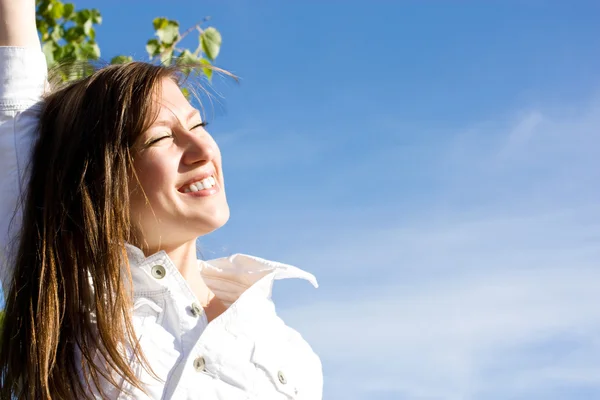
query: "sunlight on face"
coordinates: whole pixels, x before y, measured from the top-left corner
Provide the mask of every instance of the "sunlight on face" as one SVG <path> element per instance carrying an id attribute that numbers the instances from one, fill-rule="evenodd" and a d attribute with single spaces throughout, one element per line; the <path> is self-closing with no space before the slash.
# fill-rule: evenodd
<path id="1" fill-rule="evenodd" d="M 211 136 L 205 129 L 199 112 L 190 105 L 175 82 L 170 79 L 164 79 L 158 100 L 161 107 L 156 120 L 148 130 L 141 135 L 135 146 L 134 167 L 141 185 L 131 193 L 131 213 L 133 222 L 145 245 L 153 252 L 163 249 L 173 248 L 194 240 L 199 236 L 207 234 L 224 225 L 229 217 L 229 208 L 227 203 L 219 148 Z"/>

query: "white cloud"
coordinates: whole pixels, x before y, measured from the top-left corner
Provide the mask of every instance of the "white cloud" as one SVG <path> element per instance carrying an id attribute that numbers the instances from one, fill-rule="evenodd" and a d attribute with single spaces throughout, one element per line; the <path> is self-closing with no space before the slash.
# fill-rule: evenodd
<path id="1" fill-rule="evenodd" d="M 513 388 L 577 383 L 589 379 L 600 388 L 600 378 L 592 378 L 600 363 L 591 364 L 575 359 L 565 366 L 560 359 L 549 363 L 543 359 L 539 362 L 523 348 L 559 337 L 570 337 L 600 360 L 600 308 L 600 271 L 592 265 L 592 256 L 584 263 L 579 260 L 573 264 L 566 262 L 546 268 L 542 265 L 528 265 L 527 261 L 500 266 L 495 258 L 501 255 L 491 250 L 488 255 L 489 263 L 476 256 L 470 263 L 468 254 L 461 257 L 466 272 L 458 267 L 437 274 L 425 263 L 412 266 L 424 268 L 420 274 L 408 274 L 404 281 L 399 281 L 403 268 L 401 259 L 387 263 L 390 282 L 364 287 L 336 288 L 336 298 L 315 303 L 308 307 L 285 309 L 283 315 L 292 325 L 299 326 L 324 359 L 327 374 L 341 384 L 329 388 L 331 394 L 336 394 L 347 384 L 349 390 L 367 392 L 390 385 L 411 398 L 469 398 L 469 392 L 476 391 L 510 393 Z M 551 260 L 558 251 L 539 249 L 539 259 Z M 513 360 L 498 363 L 506 352 L 517 352 Z M 498 369 L 500 379 L 486 369 Z M 373 274 L 386 274 L 381 269 L 374 268 Z M 364 262 L 364 268 L 369 268 L 371 264 Z M 322 290 L 333 290 L 324 285 Z"/>
<path id="2" fill-rule="evenodd" d="M 422 147 L 423 160 L 412 159 L 427 167 L 429 178 L 443 177 L 435 201 L 404 204 L 402 211 L 392 204 L 403 195 L 401 190 L 394 192 L 385 208 L 363 211 L 358 218 L 340 218 L 344 214 L 357 216 L 349 208 L 320 212 L 320 224 L 304 227 L 314 233 L 313 247 L 300 249 L 284 258 L 309 268 L 321 278 L 321 294 L 306 307 L 287 306 L 281 311 L 285 319 L 302 331 L 326 362 L 326 398 L 363 399 L 459 399 L 552 398 L 553 394 L 585 387 L 600 396 L 600 240 L 600 167 L 597 156 L 600 143 L 600 108 L 597 103 L 578 113 L 543 112 L 534 110 L 502 129 L 490 122 L 465 131 L 432 152 Z M 377 167 L 390 172 L 401 160 L 391 147 L 346 174 Z M 390 173 L 384 177 L 393 182 L 397 177 Z"/>

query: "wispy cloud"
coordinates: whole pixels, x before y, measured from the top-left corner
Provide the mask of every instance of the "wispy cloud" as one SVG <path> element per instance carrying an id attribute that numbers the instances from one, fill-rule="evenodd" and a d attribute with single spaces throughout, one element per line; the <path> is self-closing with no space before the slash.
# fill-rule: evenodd
<path id="1" fill-rule="evenodd" d="M 521 270 L 514 267 L 501 271 L 482 268 L 481 272 L 457 277 L 447 276 L 435 282 L 409 278 L 401 284 L 380 285 L 369 289 L 341 292 L 338 300 L 325 302 L 307 308 L 287 309 L 284 315 L 293 324 L 301 325 L 305 334 L 324 358 L 327 376 L 332 378 L 329 394 L 346 398 L 346 394 L 358 391 L 364 396 L 386 387 L 410 398 L 490 398 L 481 394 L 523 395 L 535 389 L 585 383 L 595 385 L 600 391 L 600 378 L 593 375 L 598 370 L 600 314 L 598 310 L 600 272 L 593 268 L 570 266 L 562 268 L 531 269 Z M 564 342 L 571 342 L 572 348 L 564 348 Z M 576 356 L 578 352 L 590 357 Z M 541 352 L 538 346 L 546 346 Z"/>
<path id="2" fill-rule="evenodd" d="M 600 203 L 598 150 L 600 143 L 600 106 L 596 101 L 588 109 L 577 112 L 531 110 L 514 120 L 478 124 L 427 148 L 427 142 L 418 145 L 422 159 L 412 157 L 411 164 L 435 186 L 436 199 L 427 199 L 428 189 L 422 192 L 423 199 L 401 204 L 402 189 L 386 192 L 390 199 L 377 209 L 364 209 L 358 219 L 350 208 L 317 211 L 307 230 L 314 232 L 312 246 L 289 253 L 288 258 L 320 275 L 323 292 L 304 307 L 286 304 L 281 314 L 294 326 L 298 325 L 324 359 L 327 385 L 326 398 L 363 399 L 445 399 L 568 398 L 584 390 L 592 398 L 600 396 L 600 271 Z M 406 174 L 392 174 L 406 163 L 389 148 L 345 173 L 351 174 L 377 167 L 388 173 L 379 179 L 390 186 L 399 181 L 409 182 Z M 396 198 L 403 207 L 393 205 Z"/>

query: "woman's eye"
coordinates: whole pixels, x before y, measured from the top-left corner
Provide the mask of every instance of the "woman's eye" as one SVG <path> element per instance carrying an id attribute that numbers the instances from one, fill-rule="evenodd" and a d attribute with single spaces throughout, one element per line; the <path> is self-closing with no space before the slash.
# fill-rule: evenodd
<path id="1" fill-rule="evenodd" d="M 193 126 L 190 130 L 193 130 L 200 127 L 206 127 L 208 124 L 209 123 L 205 121 L 200 123 L 199 123 Z"/>
<path id="2" fill-rule="evenodd" d="M 150 146 L 157 143 L 162 140 L 165 139 L 174 137 L 171 135 L 166 135 L 164 136 L 163 136 L 153 139 L 146 143 L 146 146 Z"/>

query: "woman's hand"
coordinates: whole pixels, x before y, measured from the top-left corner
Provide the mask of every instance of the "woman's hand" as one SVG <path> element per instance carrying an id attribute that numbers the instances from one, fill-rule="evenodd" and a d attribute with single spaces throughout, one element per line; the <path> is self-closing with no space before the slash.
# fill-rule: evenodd
<path id="1" fill-rule="evenodd" d="M 35 0 L 0 0 L 0 46 L 32 47 L 36 48 L 40 48 L 39 39 L 37 33 L 35 17 Z"/>

